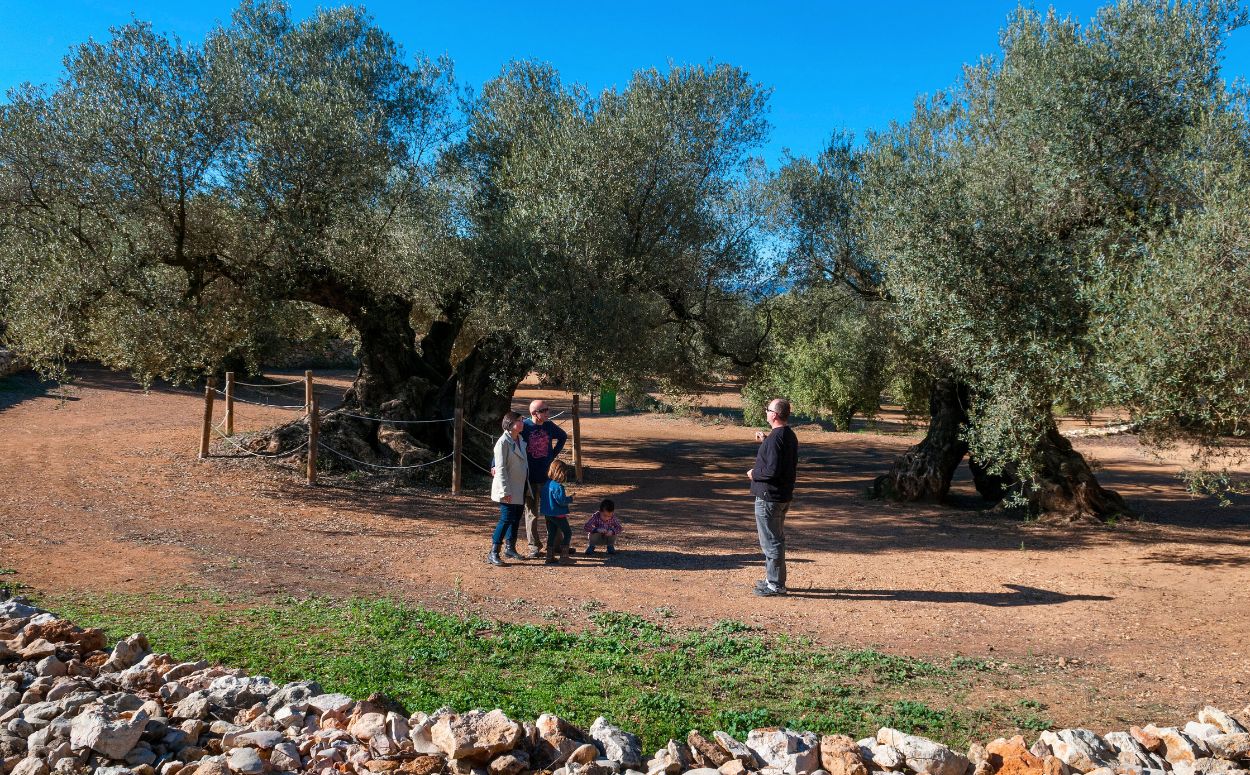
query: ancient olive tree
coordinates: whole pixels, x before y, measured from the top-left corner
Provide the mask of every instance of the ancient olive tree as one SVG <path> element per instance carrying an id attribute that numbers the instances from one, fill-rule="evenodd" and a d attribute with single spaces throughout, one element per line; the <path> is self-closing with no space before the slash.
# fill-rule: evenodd
<path id="1" fill-rule="evenodd" d="M 1126 509 L 1119 496 L 1099 486 L 1088 465 L 1055 428 L 1056 406 L 1083 413 L 1110 402 L 1173 390 L 1138 366 L 1131 376 L 1121 364 L 1151 325 L 1124 326 L 1122 310 L 1139 307 L 1151 259 L 1208 218 L 1202 178 L 1229 156 L 1227 132 L 1217 130 L 1237 113 L 1217 70 L 1222 41 L 1244 17 L 1232 3 L 1124 2 L 1103 10 L 1089 26 L 1024 10 L 1015 13 L 1002 37 L 1003 56 L 970 68 L 952 92 L 922 103 L 910 123 L 874 140 L 865 170 L 865 210 L 870 251 L 883 273 L 896 329 L 909 346 L 940 366 L 930 436 L 879 483 L 885 491 L 912 497 L 944 494 L 964 440 L 987 469 L 978 476 L 983 494 L 998 498 L 1007 487 L 1040 511 L 1072 517 L 1107 517 Z M 1181 314 L 1166 325 L 1184 327 L 1193 324 Z"/>
<path id="2" fill-rule="evenodd" d="M 745 300 L 759 279 L 754 176 L 749 151 L 761 142 L 767 127 L 763 115 L 766 93 L 729 65 L 639 72 L 622 91 L 609 90 L 593 98 L 577 87 L 565 87 L 549 66 L 518 62 L 487 87 L 471 123 L 463 160 L 474 179 L 473 219 L 478 247 L 491 253 L 490 271 L 512 283 L 496 301 L 496 315 L 532 366 L 572 387 L 604 382 L 694 382 L 720 363 L 752 363 L 759 345 Z"/>
<path id="3" fill-rule="evenodd" d="M 421 419 L 436 410 L 435 400 L 453 373 L 449 363 L 417 342 L 410 322 L 416 303 L 432 304 L 463 282 L 471 268 L 458 243 L 432 163 L 449 136 L 454 96 L 448 63 L 418 59 L 407 65 L 393 42 L 356 9 L 328 10 L 297 24 L 281 5 L 242 5 L 230 26 L 214 31 L 201 46 L 182 45 L 138 22 L 116 30 L 109 41 L 82 44 L 66 59 L 66 77 L 52 90 L 22 87 L 4 108 L 0 166 L 6 182 L 0 247 L 10 299 L 10 338 L 33 361 L 46 367 L 66 357 L 91 357 L 146 377 L 210 373 L 287 304 L 311 304 L 342 316 L 360 337 L 360 369 L 343 407 L 360 414 Z M 375 423 L 355 434 L 377 446 L 381 426 Z M 400 455 L 418 447 L 401 438 Z M 438 437 L 420 438 L 424 446 L 438 446 Z"/>
<path id="4" fill-rule="evenodd" d="M 200 45 L 185 45 L 136 22 L 70 52 L 65 78 L 53 89 L 16 89 L 0 117 L 0 276 L 7 340 L 48 371 L 69 357 L 90 357 L 140 375 L 185 378 L 208 373 L 250 348 L 296 305 L 337 317 L 358 337 L 360 368 L 342 406 L 323 421 L 323 433 L 336 448 L 364 461 L 407 464 L 433 459 L 451 447 L 448 424 L 396 424 L 449 416 L 458 380 L 464 382 L 469 421 L 492 429 L 520 379 L 533 367 L 577 374 L 660 372 L 689 364 L 687 343 L 698 343 L 704 353 L 735 355 L 733 278 L 754 255 L 734 230 L 743 219 L 736 175 L 763 129 L 763 92 L 730 67 L 641 74 L 626 91 L 588 100 L 542 67 L 511 67 L 472 105 L 461 100 L 446 60 L 410 59 L 358 9 L 323 10 L 299 22 L 279 3 L 243 3 L 229 25 L 216 30 Z M 305 432 L 298 422 L 265 437 L 270 451 L 297 447 Z M 490 441 L 470 434 L 481 453 Z"/>

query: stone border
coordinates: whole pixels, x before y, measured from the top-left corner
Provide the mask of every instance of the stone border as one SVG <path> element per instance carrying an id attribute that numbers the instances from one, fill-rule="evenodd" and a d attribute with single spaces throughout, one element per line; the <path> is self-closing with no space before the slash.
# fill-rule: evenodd
<path id="1" fill-rule="evenodd" d="M 886 727 L 864 740 L 777 728 L 754 729 L 742 742 L 719 730 L 707 735 L 695 730 L 644 759 L 639 739 L 600 717 L 585 731 L 550 713 L 526 722 L 511 721 L 501 710 L 457 712 L 449 708 L 409 715 L 379 695 L 363 700 L 325 692 L 313 681 L 277 685 L 268 678 L 202 662 L 176 663 L 166 654 L 154 653 L 143 634 L 134 634 L 105 651 L 105 634 L 97 628 L 83 629 L 18 600 L 0 601 L 0 775 L 285 775 L 290 772 L 323 775 L 527 775 L 1011 775 L 1250 775 L 1250 705 L 1235 715 L 1208 706 L 1182 728 L 1148 725 L 1100 735 L 1084 728 L 1046 731 L 1030 746 L 1022 736 L 973 744 L 965 755 L 931 740 Z"/>

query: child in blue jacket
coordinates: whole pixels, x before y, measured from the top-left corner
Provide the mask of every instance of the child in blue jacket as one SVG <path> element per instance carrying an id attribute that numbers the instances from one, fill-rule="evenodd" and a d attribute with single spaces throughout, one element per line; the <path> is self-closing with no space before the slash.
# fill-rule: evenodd
<path id="1" fill-rule="evenodd" d="M 548 540 L 545 564 L 556 564 L 555 551 L 559 542 L 561 555 L 560 560 L 568 565 L 573 562 L 571 555 L 571 540 L 572 534 L 568 518 L 572 496 L 566 493 L 565 487 L 570 469 L 563 461 L 557 459 L 552 461 L 548 470 L 548 481 L 542 487 L 540 494 L 540 509 L 546 521 Z"/>

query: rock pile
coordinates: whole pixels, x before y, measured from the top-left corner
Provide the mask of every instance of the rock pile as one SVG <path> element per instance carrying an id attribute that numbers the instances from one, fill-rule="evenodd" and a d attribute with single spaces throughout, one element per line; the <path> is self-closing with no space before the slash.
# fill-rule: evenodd
<path id="1" fill-rule="evenodd" d="M 1183 728 L 1147 726 L 1101 736 L 1083 728 L 1044 732 L 1031 746 L 1021 736 L 973 745 L 966 755 L 930 740 L 885 727 L 866 740 L 773 728 L 752 730 L 742 742 L 723 732 L 690 732 L 684 741 L 672 741 L 645 760 L 638 738 L 599 717 L 587 731 L 546 713 L 532 723 L 511 720 L 500 710 L 457 713 L 450 709 L 407 715 L 377 695 L 362 701 L 323 691 L 314 681 L 277 685 L 269 679 L 202 662 L 177 664 L 167 655 L 152 652 L 143 634 L 130 635 L 107 652 L 102 631 L 78 627 L 22 603 L 0 600 L 0 775 L 277 775 L 281 773 L 435 775 L 743 775 L 874 775 L 881 773 L 932 775 L 1250 775 L 1250 707 L 1233 716 L 1209 706 Z"/>

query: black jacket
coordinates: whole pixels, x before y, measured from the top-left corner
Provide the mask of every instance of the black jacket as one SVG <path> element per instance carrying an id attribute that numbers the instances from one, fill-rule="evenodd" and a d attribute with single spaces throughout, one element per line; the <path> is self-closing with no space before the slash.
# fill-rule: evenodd
<path id="1" fill-rule="evenodd" d="M 772 430 L 760 445 L 753 470 L 751 488 L 751 492 L 760 499 L 772 502 L 790 502 L 793 498 L 794 485 L 796 480 L 798 447 L 797 437 L 789 426 L 782 426 Z"/>

